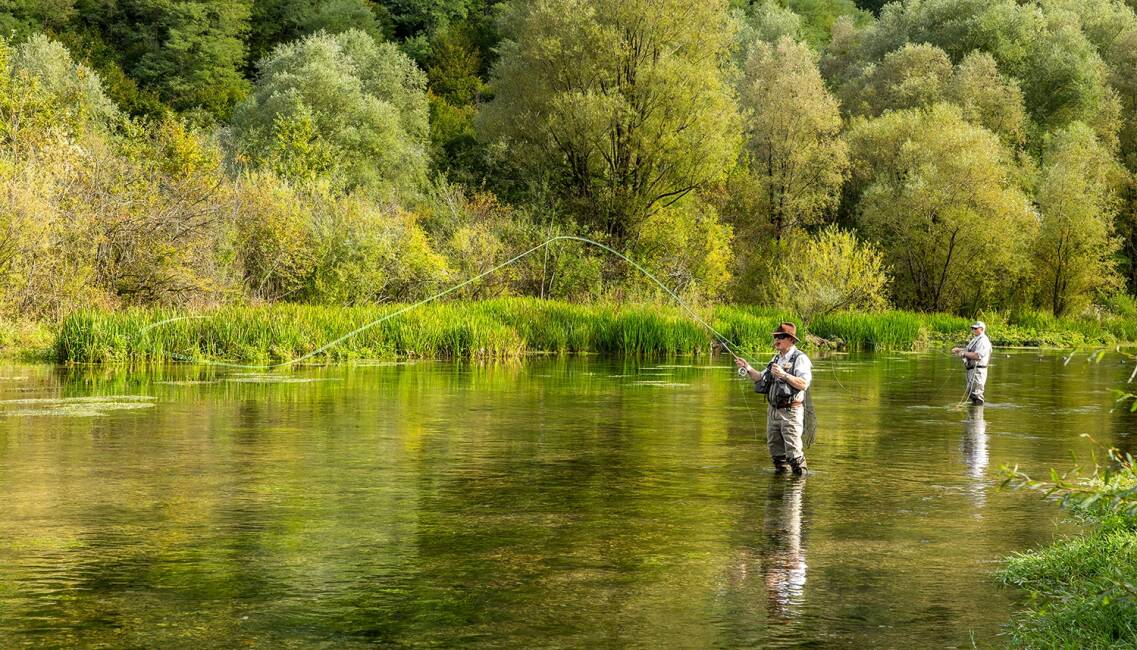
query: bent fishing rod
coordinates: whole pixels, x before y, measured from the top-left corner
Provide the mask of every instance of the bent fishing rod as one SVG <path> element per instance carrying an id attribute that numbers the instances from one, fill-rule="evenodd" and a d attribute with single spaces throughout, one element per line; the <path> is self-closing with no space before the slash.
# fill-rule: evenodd
<path id="1" fill-rule="evenodd" d="M 716 330 L 702 318 L 672 290 L 641 265 L 622 253 L 604 244 L 587 238 L 570 235 L 557 235 L 479 274 L 428 297 L 406 306 L 363 325 L 297 358 L 274 364 L 241 364 L 218 361 L 203 360 L 208 365 L 245 369 L 268 370 L 296 364 L 319 354 L 375 326 L 418 307 L 437 300 L 511 265 L 540 250 L 558 241 L 576 241 L 597 247 L 625 261 L 663 290 L 697 323 L 704 327 L 733 359 L 746 361 L 731 349 L 739 347 Z M 180 316 L 155 323 L 142 328 L 140 334 L 163 325 L 182 320 L 201 318 L 205 316 Z M 202 363 L 183 355 L 171 353 L 171 358 L 180 361 Z M 740 377 L 745 369 L 739 368 Z"/>

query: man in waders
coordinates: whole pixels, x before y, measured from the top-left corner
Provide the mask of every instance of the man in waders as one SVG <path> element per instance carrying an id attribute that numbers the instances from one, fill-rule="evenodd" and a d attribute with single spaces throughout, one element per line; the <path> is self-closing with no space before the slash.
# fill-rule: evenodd
<path id="1" fill-rule="evenodd" d="M 756 391 L 765 393 L 768 401 L 767 422 L 767 444 L 777 473 L 783 473 L 791 468 L 794 475 L 803 475 L 806 470 L 804 450 L 810 441 L 802 442 L 806 427 L 807 393 L 812 379 L 812 365 L 809 357 L 796 348 L 796 325 L 783 321 L 773 333 L 773 347 L 778 352 L 762 372 L 757 371 L 744 359 L 736 357 L 736 365 L 745 370 L 748 377 L 755 382 Z"/>
<path id="2" fill-rule="evenodd" d="M 985 333 L 985 323 L 977 320 L 971 327 L 972 337 L 965 347 L 952 347 L 952 354 L 961 357 L 966 368 L 968 399 L 975 405 L 982 405 L 984 401 L 984 393 L 987 371 L 992 352 L 992 345 Z"/>

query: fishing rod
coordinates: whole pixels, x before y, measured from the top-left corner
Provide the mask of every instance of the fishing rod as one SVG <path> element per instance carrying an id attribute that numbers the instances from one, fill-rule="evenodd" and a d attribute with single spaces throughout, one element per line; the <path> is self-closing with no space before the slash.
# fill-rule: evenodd
<path id="1" fill-rule="evenodd" d="M 746 361 L 731 349 L 739 347 L 716 330 L 702 318 L 673 291 L 642 266 L 625 255 L 606 245 L 587 238 L 569 235 L 557 235 L 475 276 L 435 294 L 363 325 L 300 357 L 275 364 L 243 364 L 206 360 L 208 365 L 242 369 L 269 370 L 296 364 L 323 352 L 377 325 L 413 309 L 441 298 L 517 262 L 544 248 L 547 257 L 548 246 L 559 241 L 577 241 L 597 247 L 623 260 L 647 277 L 665 292 L 690 315 L 693 320 L 710 332 L 716 341 L 733 359 Z M 183 316 L 169 319 L 152 324 L 142 329 L 141 335 L 151 329 L 170 323 L 205 316 Z M 755 439 L 759 438 L 757 421 L 749 402 L 744 400 L 753 427 Z M 178 361 L 196 362 L 185 355 L 171 353 L 171 357 Z M 745 368 L 739 368 L 739 376 L 745 376 Z"/>
<path id="2" fill-rule="evenodd" d="M 209 365 L 242 369 L 269 370 L 296 364 L 313 357 L 373 327 L 423 305 L 437 300 L 517 262 L 534 253 L 560 241 L 577 241 L 597 247 L 627 262 L 668 294 L 697 323 L 711 333 L 717 343 L 735 360 L 744 360 L 732 348 L 739 347 L 716 330 L 702 318 L 672 290 L 642 266 L 627 256 L 606 245 L 587 238 L 570 235 L 557 235 L 485 271 L 462 282 L 365 324 L 297 358 L 273 364 L 242 364 L 208 360 L 198 360 L 171 352 L 170 357 L 178 361 L 202 363 Z M 206 318 L 200 315 L 175 317 L 149 325 L 141 330 L 140 334 L 169 323 L 191 319 Z"/>

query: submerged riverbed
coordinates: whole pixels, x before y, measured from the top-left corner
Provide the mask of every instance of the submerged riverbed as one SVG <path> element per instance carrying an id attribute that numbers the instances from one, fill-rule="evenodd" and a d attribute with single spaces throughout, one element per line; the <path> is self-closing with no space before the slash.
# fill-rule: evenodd
<path id="1" fill-rule="evenodd" d="M 1051 467 L 1069 468 L 1072 449 L 1085 462 L 1095 441 L 1131 450 L 1137 415 L 1112 409 L 1114 389 L 1133 371 L 1115 353 L 1094 364 L 1081 355 L 1066 365 L 1057 353 L 995 351 L 985 408 L 956 407 L 965 390 L 962 366 L 946 354 L 856 354 L 815 358 L 815 400 L 820 426 L 804 480 L 773 475 L 764 444 L 764 407 L 725 359 L 648 362 L 591 358 L 545 359 L 490 365 L 433 362 L 315 367 L 268 373 L 181 366 L 138 371 L 9 365 L 0 374 L 0 646 L 291 647 L 398 645 L 549 647 L 766 647 L 793 646 L 986 647 L 994 644 L 1021 594 L 998 586 L 990 576 L 1002 558 L 1071 532 L 1057 507 L 1030 494 L 997 490 L 997 467 L 1008 462 L 1040 475 Z"/>

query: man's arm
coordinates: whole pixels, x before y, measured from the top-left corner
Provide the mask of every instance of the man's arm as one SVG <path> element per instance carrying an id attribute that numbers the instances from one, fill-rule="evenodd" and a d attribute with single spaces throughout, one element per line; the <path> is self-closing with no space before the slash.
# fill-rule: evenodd
<path id="1" fill-rule="evenodd" d="M 811 373 L 809 368 L 798 367 L 797 370 L 802 376 L 797 376 L 793 375 L 781 368 L 777 363 L 771 367 L 771 371 L 776 378 L 782 380 L 796 391 L 806 390 L 810 382 Z M 804 363 L 809 363 L 799 359 L 799 364 Z"/>

